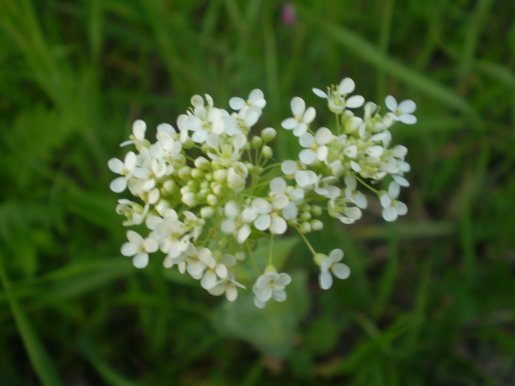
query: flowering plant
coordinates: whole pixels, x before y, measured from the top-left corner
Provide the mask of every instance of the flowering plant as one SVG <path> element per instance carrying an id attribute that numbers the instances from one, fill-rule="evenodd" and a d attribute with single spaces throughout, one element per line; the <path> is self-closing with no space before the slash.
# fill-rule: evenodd
<path id="1" fill-rule="evenodd" d="M 127 230 L 127 241 L 121 248 L 122 255 L 131 257 L 135 268 L 147 267 L 150 253 L 161 251 L 164 255 L 163 265 L 200 281 L 200 285 L 213 295 L 225 295 L 230 302 L 236 300 L 239 290 L 245 288 L 238 276 L 238 268 L 254 260 L 253 251 L 257 239 L 285 234 L 288 230 L 299 232 L 313 256 L 314 263 L 320 267 L 319 282 L 322 289 L 330 289 L 334 277 L 345 280 L 350 274 L 350 268 L 342 262 L 343 250 L 335 249 L 326 254 L 316 252 L 304 235 L 324 228 L 323 213 L 349 225 L 360 219 L 368 201 L 365 191 L 377 197 L 383 209 L 382 216 L 387 222 L 407 213 L 407 206 L 399 200 L 400 188 L 410 186 L 404 175 L 410 168 L 405 159 L 407 149 L 402 145 L 391 146 L 390 127 L 397 121 L 408 124 L 415 124 L 415 102 L 408 100 L 398 103 L 393 96 L 386 96 L 387 113 L 382 113 L 378 106 L 359 95 L 349 95 L 356 89 L 353 79 L 347 78 L 325 90 L 313 89 L 314 94 L 327 101 L 327 106 L 336 118 L 334 127 L 313 127 L 317 112 L 300 97 L 291 99 L 292 116 L 282 121 L 281 126 L 293 134 L 302 149 L 296 159 L 272 163 L 273 150 L 270 145 L 276 136 L 276 130 L 268 126 L 259 133 L 251 133 L 267 103 L 260 89 L 252 90 L 247 99 L 232 97 L 229 102 L 231 112 L 215 106 L 212 97 L 195 95 L 187 112 L 178 116 L 176 128 L 167 123 L 158 125 L 155 143 L 145 137 L 146 125 L 141 119 L 134 122 L 129 140 L 121 144 L 134 146 L 122 160 L 114 158 L 107 165 L 118 176 L 109 187 L 118 194 L 128 190 L 133 199 L 119 198 L 116 212 L 125 217 L 124 226 L 136 226 L 139 231 Z M 252 287 L 256 306 L 262 308 L 269 300 L 284 301 L 287 297 L 285 288 L 291 281 L 290 275 L 276 270 L 271 249 L 267 267 L 257 274 Z M 356 115 L 354 111 L 363 106 L 363 116 Z"/>

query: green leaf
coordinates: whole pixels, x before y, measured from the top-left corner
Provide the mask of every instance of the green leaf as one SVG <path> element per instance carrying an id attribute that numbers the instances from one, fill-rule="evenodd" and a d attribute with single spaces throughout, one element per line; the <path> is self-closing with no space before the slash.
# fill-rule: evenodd
<path id="1" fill-rule="evenodd" d="M 212 317 L 213 324 L 222 333 L 228 336 L 241 339 L 250 343 L 263 353 L 278 358 L 285 358 L 290 354 L 293 348 L 298 324 L 309 308 L 309 295 L 307 287 L 307 278 L 305 272 L 297 272 L 291 274 L 293 281 L 287 288 L 288 297 L 285 303 L 269 302 L 264 309 L 259 309 L 253 304 L 253 292 L 248 290 L 240 294 L 239 298 L 233 303 L 226 302 L 215 311 Z"/>

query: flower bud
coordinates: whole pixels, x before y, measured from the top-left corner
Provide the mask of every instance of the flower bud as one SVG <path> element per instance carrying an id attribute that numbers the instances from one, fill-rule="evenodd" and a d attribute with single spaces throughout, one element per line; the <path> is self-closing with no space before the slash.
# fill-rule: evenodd
<path id="1" fill-rule="evenodd" d="M 199 169 L 204 169 L 209 165 L 209 161 L 205 158 L 201 156 L 197 158 L 196 158 L 194 162 L 194 165 Z"/>
<path id="2" fill-rule="evenodd" d="M 300 220 L 303 221 L 307 221 L 311 220 L 312 216 L 311 213 L 307 212 L 303 212 L 300 217 Z"/>
<path id="3" fill-rule="evenodd" d="M 219 182 L 224 182 L 227 176 L 227 170 L 225 169 L 219 169 L 213 172 L 214 180 L 215 180 Z"/>
<path id="4" fill-rule="evenodd" d="M 206 207 L 208 206 L 204 207 L 200 210 L 200 214 L 202 218 L 209 218 L 213 216 L 215 211 L 214 210 L 212 207 Z"/>
<path id="5" fill-rule="evenodd" d="M 261 135 L 262 138 L 265 143 L 268 143 L 274 140 L 276 136 L 277 133 L 276 130 L 271 127 L 269 127 L 262 130 Z"/>
<path id="6" fill-rule="evenodd" d="M 319 231 L 323 229 L 323 222 L 317 219 L 311 221 L 311 227 L 313 231 Z"/>
<path id="7" fill-rule="evenodd" d="M 212 194 L 208 194 L 207 197 L 207 203 L 212 206 L 216 206 L 218 204 L 218 200 L 216 196 Z"/>
<path id="8" fill-rule="evenodd" d="M 311 208 L 311 213 L 315 216 L 320 216 L 322 213 L 322 209 L 321 207 L 317 205 L 313 205 Z"/>
<path id="9" fill-rule="evenodd" d="M 185 193 L 187 194 L 182 195 L 182 202 L 188 206 L 191 207 L 195 206 L 197 202 L 195 194 L 191 192 Z"/>
<path id="10" fill-rule="evenodd" d="M 273 151 L 271 147 L 265 145 L 262 149 L 261 154 L 265 159 L 268 159 L 272 157 L 273 155 Z"/>
<path id="11" fill-rule="evenodd" d="M 186 180 L 187 179 L 191 178 L 191 168 L 187 166 L 183 166 L 178 172 L 179 178 Z"/>
<path id="12" fill-rule="evenodd" d="M 257 150 L 258 149 L 263 145 L 263 139 L 260 137 L 256 136 L 252 138 L 251 143 L 252 147 Z"/>
<path id="13" fill-rule="evenodd" d="M 195 179 L 201 179 L 203 176 L 203 172 L 201 170 L 197 169 L 193 169 L 191 172 L 191 176 Z"/>
<path id="14" fill-rule="evenodd" d="M 310 233 L 312 229 L 311 230 L 311 225 L 307 222 L 305 222 L 301 224 L 299 229 L 301 233 Z"/>

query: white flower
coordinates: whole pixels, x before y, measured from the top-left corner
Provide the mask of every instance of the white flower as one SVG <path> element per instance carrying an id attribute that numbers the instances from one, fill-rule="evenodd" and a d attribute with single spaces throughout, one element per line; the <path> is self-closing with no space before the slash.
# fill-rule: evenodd
<path id="1" fill-rule="evenodd" d="M 282 199 L 275 200 L 271 203 L 263 198 L 255 198 L 251 205 L 258 215 L 254 222 L 256 229 L 263 231 L 269 230 L 273 234 L 283 234 L 287 229 L 287 224 L 284 218 L 279 214 L 279 210 L 283 209 L 287 206 L 288 202 L 285 203 Z"/>
<path id="2" fill-rule="evenodd" d="M 126 199 L 119 199 L 116 208 L 116 213 L 117 213 L 126 217 L 126 221 L 122 222 L 126 226 L 131 225 L 139 225 L 144 221 L 149 209 L 149 205 L 142 206 L 136 203 Z"/>
<path id="3" fill-rule="evenodd" d="M 285 220 L 291 220 L 297 217 L 298 212 L 297 203 L 301 202 L 304 197 L 304 190 L 297 188 L 289 187 L 284 179 L 280 177 L 275 177 L 270 183 L 270 195 L 274 207 L 280 209 L 282 208 L 282 215 Z"/>
<path id="4" fill-rule="evenodd" d="M 253 287 L 253 291 L 255 296 L 254 303 L 259 308 L 264 308 L 267 302 L 271 299 L 280 302 L 286 301 L 287 295 L 284 288 L 291 282 L 291 277 L 286 273 L 277 273 L 274 267 L 270 266 L 266 269 L 265 273 L 258 277 Z"/>
<path id="5" fill-rule="evenodd" d="M 191 100 L 193 107 L 193 112 L 188 112 L 188 114 L 183 114 L 178 117 L 177 124 L 181 131 L 192 132 L 191 138 L 194 142 L 201 143 L 205 143 L 208 139 L 210 135 L 223 135 L 221 134 L 233 135 L 239 132 L 236 120 L 225 110 L 214 107 L 212 98 L 206 94 L 207 105 L 205 105 L 202 97 L 198 95 L 194 95 Z"/>
<path id="6" fill-rule="evenodd" d="M 129 180 L 132 176 L 134 170 L 136 166 L 136 162 L 137 158 L 135 152 L 128 152 L 125 157 L 123 162 L 117 158 L 113 158 L 108 161 L 108 166 L 111 171 L 120 175 L 121 176 L 113 180 L 110 185 L 110 189 L 114 192 L 119 193 L 125 190 L 127 186 Z"/>
<path id="7" fill-rule="evenodd" d="M 246 101 L 242 98 L 238 97 L 234 97 L 230 99 L 229 103 L 231 108 L 239 112 L 239 116 L 245 123 L 248 128 L 252 127 L 257 121 L 261 115 L 262 110 L 266 105 L 266 101 L 263 93 L 261 89 L 255 89 L 250 92 L 248 99 Z"/>
<path id="8" fill-rule="evenodd" d="M 220 281 L 213 287 L 209 291 L 212 295 L 219 296 L 225 294 L 227 300 L 232 302 L 235 301 L 238 295 L 238 288 L 245 289 L 243 285 L 235 280 L 234 276 L 231 275 Z"/>
<path id="9" fill-rule="evenodd" d="M 355 206 L 351 206 L 354 202 L 348 198 L 344 193 L 335 197 L 330 198 L 328 205 L 328 214 L 332 217 L 336 218 L 345 224 L 351 224 L 360 219 L 362 215 L 360 208 Z"/>
<path id="10" fill-rule="evenodd" d="M 327 93 L 317 88 L 312 88 L 315 95 L 328 100 L 329 109 L 336 114 L 342 113 L 347 108 L 357 108 L 362 106 L 366 100 L 360 95 L 355 95 L 347 98 L 347 95 L 353 92 L 355 88 L 355 82 L 350 78 L 344 78 L 337 87 L 334 86 L 330 88 Z"/>
<path id="11" fill-rule="evenodd" d="M 400 191 L 400 187 L 398 183 L 393 182 L 389 184 L 388 192 L 382 192 L 379 196 L 381 205 L 383 208 L 382 215 L 385 220 L 389 222 L 395 221 L 398 217 L 406 214 L 408 210 L 406 204 L 395 199 L 399 196 Z"/>
<path id="12" fill-rule="evenodd" d="M 304 133 L 299 139 L 300 146 L 306 148 L 299 153 L 299 160 L 306 165 L 310 165 L 317 161 L 326 162 L 329 152 L 328 144 L 334 139 L 334 136 L 328 128 L 323 127 L 318 129 L 314 137 L 311 133 Z"/>
<path id="13" fill-rule="evenodd" d="M 340 263 L 344 255 L 343 251 L 340 249 L 333 249 L 328 256 L 323 255 L 323 259 L 320 266 L 319 283 L 321 288 L 325 290 L 331 288 L 333 281 L 332 275 L 340 279 L 347 279 L 350 275 L 350 268 L 346 264 Z"/>
<path id="14" fill-rule="evenodd" d="M 149 258 L 148 254 L 157 251 L 158 247 L 158 244 L 156 240 L 150 237 L 145 239 L 140 235 L 133 231 L 128 231 L 127 236 L 128 242 L 122 245 L 121 250 L 122 255 L 129 257 L 133 257 L 133 265 L 137 268 L 145 268 L 148 264 Z"/>
<path id="15" fill-rule="evenodd" d="M 414 101 L 410 100 L 404 100 L 398 104 L 396 100 L 393 96 L 389 95 L 385 98 L 385 103 L 388 109 L 392 112 L 391 116 L 394 120 L 399 121 L 406 124 L 414 124 L 417 122 L 417 118 L 412 114 L 416 109 L 416 105 Z"/>
<path id="16" fill-rule="evenodd" d="M 150 144 L 145 138 L 146 127 L 146 123 L 141 120 L 135 120 L 132 126 L 132 134 L 128 137 L 131 139 L 120 144 L 122 147 L 130 144 L 134 144 L 139 151 L 142 147 L 146 147 Z"/>
<path id="17" fill-rule="evenodd" d="M 316 110 L 312 107 L 308 107 L 306 110 L 306 105 L 304 100 L 299 97 L 294 97 L 291 101 L 291 108 L 293 115 L 293 117 L 283 120 L 281 124 L 282 127 L 288 130 L 293 130 L 293 134 L 296 136 L 300 136 L 307 132 L 309 125 L 314 119 L 316 115 Z"/>
<path id="18" fill-rule="evenodd" d="M 344 179 L 346 187 L 345 190 L 345 196 L 360 208 L 362 209 L 366 209 L 368 204 L 366 196 L 361 192 L 357 190 L 357 182 L 355 177 L 349 174 L 350 175 L 346 175 Z"/>
<path id="19" fill-rule="evenodd" d="M 226 219 L 222 222 L 221 227 L 222 232 L 235 235 L 239 244 L 241 244 L 245 242 L 251 233 L 251 228 L 249 224 L 253 222 L 257 217 L 257 213 L 255 209 L 251 207 L 246 207 L 241 212 L 235 201 L 229 201 L 225 206 L 224 211 Z"/>

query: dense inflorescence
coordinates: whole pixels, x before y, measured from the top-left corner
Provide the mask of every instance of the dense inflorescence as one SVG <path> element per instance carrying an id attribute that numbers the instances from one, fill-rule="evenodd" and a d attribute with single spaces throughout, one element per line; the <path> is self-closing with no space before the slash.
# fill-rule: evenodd
<path id="1" fill-rule="evenodd" d="M 122 255 L 131 257 L 135 268 L 147 267 L 150 254 L 159 251 L 164 254 L 163 264 L 200 281 L 201 286 L 214 295 L 225 295 L 228 300 L 235 301 L 239 289 L 246 288 L 238 280 L 238 268 L 254 258 L 251 252 L 257 239 L 283 234 L 289 230 L 299 232 L 320 268 L 319 281 L 322 289 L 330 288 L 334 277 L 345 280 L 350 274 L 350 268 L 342 262 L 343 250 L 335 249 L 326 255 L 316 252 L 304 235 L 324 228 L 325 213 L 347 225 L 357 221 L 369 202 L 363 190 L 376 196 L 382 207 L 382 217 L 389 222 L 407 213 L 407 206 L 399 200 L 400 188 L 410 186 L 404 175 L 410 167 L 405 160 L 407 149 L 400 145 L 392 146 L 389 128 L 397 121 L 408 124 L 415 124 L 415 102 L 408 100 L 398 103 L 393 96 L 386 96 L 385 103 L 388 111 L 382 115 L 378 106 L 359 95 L 349 95 L 356 89 L 352 79 L 347 78 L 325 90 L 312 89 L 316 95 L 327 100 L 327 106 L 336 117 L 334 125 L 314 128 L 316 109 L 307 106 L 301 97 L 291 99 L 292 116 L 282 121 L 281 128 L 291 131 L 302 149 L 296 159 L 273 163 L 272 143 L 277 131 L 269 126 L 257 134 L 250 134 L 267 103 L 260 89 L 252 90 L 247 99 L 232 97 L 229 102 L 231 111 L 216 107 L 211 96 L 192 96 L 189 110 L 177 118 L 176 128 L 166 122 L 157 126 L 156 141 L 152 142 L 145 137 L 146 125 L 141 119 L 134 122 L 130 138 L 122 146 L 131 145 L 134 150 L 128 151 L 123 160 L 113 158 L 107 163 L 112 172 L 120 175 L 109 185 L 116 194 L 129 190 L 132 199 L 119 199 L 116 212 L 125 217 L 124 225 L 138 230 L 127 230 L 127 241 L 121 248 Z M 287 273 L 278 273 L 270 253 L 267 268 L 257 274 L 252 287 L 257 307 L 264 307 L 269 300 L 284 301 L 287 297 L 285 289 L 292 279 Z M 364 115 L 358 116 L 353 112 L 362 107 Z"/>

